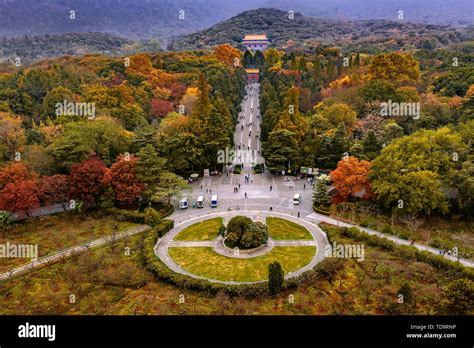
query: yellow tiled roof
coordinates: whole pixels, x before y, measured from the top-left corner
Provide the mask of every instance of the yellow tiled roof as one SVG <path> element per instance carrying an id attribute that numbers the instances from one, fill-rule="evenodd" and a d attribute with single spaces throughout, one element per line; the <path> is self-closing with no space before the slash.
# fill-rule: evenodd
<path id="1" fill-rule="evenodd" d="M 250 35 L 245 35 L 244 40 L 267 40 L 267 38 L 266 34 L 248 34 Z"/>
<path id="2" fill-rule="evenodd" d="M 259 69 L 246 69 L 246 73 L 250 74 L 259 73 Z"/>

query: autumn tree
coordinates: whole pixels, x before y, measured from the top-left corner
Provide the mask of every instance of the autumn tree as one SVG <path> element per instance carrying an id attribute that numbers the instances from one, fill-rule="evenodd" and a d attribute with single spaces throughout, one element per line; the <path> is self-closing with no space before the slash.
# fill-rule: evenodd
<path id="1" fill-rule="evenodd" d="M 392 52 L 390 53 L 377 55 L 373 58 L 369 67 L 369 73 L 373 79 L 382 79 L 394 81 L 405 81 L 410 80 L 417 81 L 420 77 L 420 70 L 418 62 L 409 54 L 396 52 Z"/>
<path id="2" fill-rule="evenodd" d="M 114 191 L 116 201 L 126 203 L 136 203 L 144 188 L 144 184 L 138 180 L 135 169 L 138 158 L 129 154 L 122 154 L 117 157 L 117 161 L 110 167 L 110 183 Z"/>
<path id="3" fill-rule="evenodd" d="M 341 123 L 345 123 L 346 129 L 352 129 L 355 123 L 356 119 L 356 113 L 349 105 L 341 103 L 336 103 L 329 106 L 324 107 L 322 111 L 321 110 L 321 115 L 327 119 L 335 128 Z"/>
<path id="4" fill-rule="evenodd" d="M 349 156 L 339 161 L 336 169 L 330 173 L 331 180 L 339 195 L 344 201 L 357 197 L 360 197 L 360 193 L 364 192 L 361 198 L 368 199 L 372 196 L 371 186 L 368 177 L 370 170 L 370 162 L 363 160 L 359 161 L 356 157 Z"/>
<path id="5" fill-rule="evenodd" d="M 40 206 L 38 195 L 37 175 L 35 173 L 29 172 L 25 165 L 21 163 L 13 163 L 3 168 L 0 172 L 0 210 L 6 210 L 12 212 L 16 212 L 20 211 L 28 214 L 28 210 L 36 208 Z"/>
<path id="6" fill-rule="evenodd" d="M 241 66 L 240 60 L 241 56 L 241 52 L 237 49 L 233 47 L 228 44 L 223 44 L 215 47 L 214 52 L 215 57 L 219 60 L 223 62 L 225 64 L 230 67 L 236 67 Z M 238 65 L 234 65 L 236 64 L 236 61 Z"/>
<path id="7" fill-rule="evenodd" d="M 22 126 L 22 121 L 20 117 L 11 115 L 11 114 L 4 112 L 0 112 L 0 159 L 5 160 L 11 159 L 10 160 L 14 159 L 15 153 L 17 151 L 24 145 L 25 141 L 25 132 Z"/>
<path id="8" fill-rule="evenodd" d="M 87 208 L 96 207 L 100 206 L 101 198 L 105 193 L 110 184 L 110 179 L 109 170 L 105 165 L 104 161 L 95 155 L 91 155 L 87 159 L 75 164 L 71 166 L 71 172 L 69 176 L 70 188 L 71 197 L 82 201 Z"/>
<path id="9" fill-rule="evenodd" d="M 70 189 L 67 175 L 56 174 L 51 176 L 45 176 L 41 177 L 38 181 L 38 195 L 42 206 L 46 206 L 61 203 L 67 202 L 69 197 L 69 193 Z"/>

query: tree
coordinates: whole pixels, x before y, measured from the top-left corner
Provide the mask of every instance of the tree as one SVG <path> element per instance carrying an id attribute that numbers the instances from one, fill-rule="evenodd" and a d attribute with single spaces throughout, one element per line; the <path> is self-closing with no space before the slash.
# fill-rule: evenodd
<path id="1" fill-rule="evenodd" d="M 12 212 L 16 212 L 20 211 L 28 214 L 28 210 L 36 208 L 40 206 L 40 202 L 38 197 L 37 178 L 37 174 L 29 172 L 25 165 L 21 163 L 13 163 L 3 168 L 0 172 L 0 210 L 6 210 Z"/>
<path id="2" fill-rule="evenodd" d="M 166 160 L 162 158 L 159 158 L 155 149 L 152 145 L 148 145 L 140 149 L 138 153 L 138 160 L 135 167 L 136 175 L 137 179 L 145 185 L 144 189 L 142 194 L 145 199 L 150 200 L 158 189 L 158 184 L 160 180 L 166 164 Z"/>
<path id="3" fill-rule="evenodd" d="M 240 61 L 241 53 L 238 49 L 234 48 L 228 44 L 223 44 L 215 47 L 214 51 L 214 55 L 215 55 L 217 59 L 221 61 L 228 66 L 231 67 L 237 67 L 240 65 Z M 237 66 L 234 63 L 238 62 Z"/>
<path id="4" fill-rule="evenodd" d="M 330 196 L 327 189 L 327 186 L 323 180 L 317 180 L 316 184 L 313 191 L 313 205 L 316 207 L 325 207 L 329 205 L 330 203 Z"/>
<path id="5" fill-rule="evenodd" d="M 347 129 L 352 129 L 355 123 L 356 119 L 356 113 L 349 105 L 341 103 L 336 103 L 326 107 L 321 111 L 321 115 L 327 119 L 334 127 L 337 127 L 340 123 L 344 123 Z"/>
<path id="6" fill-rule="evenodd" d="M 145 185 L 142 194 L 143 198 L 148 201 L 159 201 L 165 199 L 169 204 L 172 197 L 180 193 L 186 184 L 182 178 L 166 170 L 166 160 L 158 156 L 156 151 L 152 145 L 141 148 L 138 154 L 138 159 L 135 170 L 137 179 Z"/>
<path id="7" fill-rule="evenodd" d="M 369 73 L 374 80 L 383 79 L 395 81 L 405 81 L 410 80 L 417 81 L 420 77 L 420 70 L 418 62 L 409 54 L 396 52 L 391 53 L 376 55 L 369 66 Z"/>
<path id="8" fill-rule="evenodd" d="M 210 88 L 204 74 L 200 74 L 197 84 L 198 92 L 198 96 L 196 101 L 193 106 L 191 122 L 191 127 L 195 132 L 198 136 L 202 134 L 202 129 L 206 120 L 209 116 L 211 109 L 211 103 L 209 97 Z"/>
<path id="9" fill-rule="evenodd" d="M 368 160 L 373 160 L 379 153 L 382 148 L 382 147 L 377 138 L 374 131 L 373 130 L 369 130 L 363 139 L 362 143 L 363 149 L 363 154 L 365 155 Z"/>
<path id="10" fill-rule="evenodd" d="M 446 300 L 441 304 L 440 311 L 442 314 L 461 315 L 472 314 L 474 310 L 474 286 L 472 281 L 468 279 L 463 278 L 461 279 L 457 279 L 449 284 L 446 290 Z"/>
<path id="11" fill-rule="evenodd" d="M 146 121 L 144 112 L 138 105 L 134 103 L 130 103 L 117 108 L 113 108 L 111 111 L 111 115 L 116 118 L 120 120 L 121 123 L 126 130 L 132 131 L 138 127 L 143 127 L 147 125 L 147 121 Z"/>
<path id="12" fill-rule="evenodd" d="M 150 115 L 152 119 L 165 116 L 169 113 L 173 111 L 173 105 L 171 102 L 154 98 L 154 99 L 151 100 L 151 106 Z"/>
<path id="13" fill-rule="evenodd" d="M 62 169 L 67 170 L 73 163 L 77 163 L 85 159 L 93 153 L 103 159 L 106 164 L 112 164 L 113 160 L 121 153 L 126 151 L 129 137 L 126 131 L 115 120 L 108 118 L 97 119 L 92 122 L 87 121 L 73 122 L 67 124 L 62 135 L 55 139 L 52 144 L 48 147 L 48 151 L 53 157 L 57 166 Z"/>
<path id="14" fill-rule="evenodd" d="M 67 175 L 62 175 L 58 174 L 51 176 L 44 176 L 39 179 L 38 184 L 38 193 L 41 205 L 46 206 L 66 202 L 69 197 L 69 193 L 70 189 Z"/>
<path id="15" fill-rule="evenodd" d="M 2 161 L 11 160 L 15 157 L 15 152 L 19 150 L 23 146 L 25 142 L 25 132 L 22 126 L 22 121 L 20 117 L 11 115 L 5 112 L 0 112 L 0 158 Z"/>
<path id="16" fill-rule="evenodd" d="M 246 249 L 257 247 L 265 243 L 268 239 L 268 230 L 267 226 L 259 222 L 254 223 L 250 218 L 242 216 L 236 216 L 230 220 L 227 226 L 226 239 L 225 238 L 226 245 L 233 248 L 236 247 Z"/>
<path id="17" fill-rule="evenodd" d="M 332 168 L 336 167 L 337 163 L 344 155 L 349 150 L 350 144 L 345 126 L 343 123 L 340 123 L 333 134 L 325 137 L 323 139 L 322 145 L 320 153 L 318 157 L 318 162 L 324 167 L 328 168 Z"/>
<path id="18" fill-rule="evenodd" d="M 264 224 L 260 222 L 255 222 L 250 225 L 249 229 L 244 232 L 241 238 L 240 243 L 242 247 L 247 249 L 259 246 L 265 243 L 268 239 L 268 227 Z"/>
<path id="19" fill-rule="evenodd" d="M 119 202 L 128 203 L 136 203 L 144 188 L 144 184 L 137 179 L 136 170 L 135 170 L 138 158 L 132 155 L 126 154 L 122 154 L 117 157 L 117 161 L 110 167 L 110 182 L 115 194 L 115 200 Z"/>
<path id="20" fill-rule="evenodd" d="M 428 214 L 434 209 L 445 214 L 448 210 L 448 201 L 445 190 L 451 188 L 460 188 L 461 183 L 456 178 L 461 172 L 462 165 L 467 158 L 468 154 L 467 144 L 463 143 L 460 134 L 448 128 L 444 127 L 436 130 L 422 130 L 405 137 L 396 139 L 383 149 L 380 155 L 372 161 L 371 174 L 372 187 L 379 203 L 386 208 L 397 207 L 404 213 L 410 214 L 423 212 Z"/>
<path id="21" fill-rule="evenodd" d="M 110 183 L 110 177 L 109 170 L 101 159 L 95 155 L 91 155 L 88 159 L 82 161 L 71 166 L 71 172 L 69 176 L 70 188 L 71 196 L 83 202 L 86 208 L 99 207 L 104 194 L 105 194 Z"/>
<path id="22" fill-rule="evenodd" d="M 275 262 L 270 263 L 268 267 L 268 272 L 269 282 L 268 280 L 269 291 L 271 295 L 275 295 L 281 291 L 283 287 L 284 279 L 284 272 L 279 262 L 275 261 Z"/>
<path id="23" fill-rule="evenodd" d="M 294 166 L 297 167 L 297 157 L 298 145 L 295 139 L 293 132 L 285 129 L 273 131 L 268 135 L 268 141 L 264 145 L 263 154 L 266 160 L 267 167 L 272 171 L 276 171 L 280 172 L 287 169 L 288 162 L 292 161 Z"/>
<path id="24" fill-rule="evenodd" d="M 408 282 L 403 282 L 397 293 L 398 295 L 402 295 L 403 303 L 411 304 L 412 303 L 414 299 L 414 295 L 413 291 L 410 286 Z"/>
<path id="25" fill-rule="evenodd" d="M 372 195 L 371 185 L 368 178 L 370 171 L 370 162 L 363 160 L 360 161 L 355 157 L 350 156 L 339 161 L 336 169 L 330 173 L 331 180 L 338 193 L 339 198 L 340 196 L 345 202 L 351 198 L 361 197 L 359 198 L 369 199 Z"/>

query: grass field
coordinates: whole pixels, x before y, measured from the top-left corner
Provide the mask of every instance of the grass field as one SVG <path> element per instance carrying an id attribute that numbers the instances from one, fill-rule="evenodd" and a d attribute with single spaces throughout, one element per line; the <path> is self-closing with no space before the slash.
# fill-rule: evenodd
<path id="1" fill-rule="evenodd" d="M 0 231 L 0 243 L 21 244 L 38 244 L 38 257 L 46 256 L 64 248 L 74 246 L 78 244 L 132 228 L 139 225 L 128 222 L 118 222 L 113 217 L 105 216 L 107 217 L 82 216 L 71 214 L 58 214 L 50 216 L 38 218 L 34 218 L 24 222 L 16 223 L 9 229 L 5 231 Z M 0 273 L 23 264 L 30 262 L 30 259 L 8 258 L 0 258 Z"/>
<path id="2" fill-rule="evenodd" d="M 223 217 L 218 217 L 212 219 L 206 220 L 192 225 L 187 227 L 180 232 L 174 238 L 174 240 L 182 241 L 199 240 L 212 240 L 217 237 L 219 229 L 223 224 Z"/>
<path id="3" fill-rule="evenodd" d="M 310 246 L 303 246 L 299 247 L 275 247 L 267 254 L 253 258 L 243 259 L 225 257 L 214 252 L 212 248 L 200 247 L 174 247 L 169 249 L 169 254 L 174 261 L 184 269 L 192 273 L 214 279 L 228 281 L 237 281 L 241 282 L 250 281 L 258 281 L 268 279 L 268 265 L 272 262 L 276 261 L 280 262 L 285 273 L 296 271 L 310 262 L 315 254 L 317 248 Z"/>
<path id="4" fill-rule="evenodd" d="M 287 220 L 274 217 L 267 217 L 266 222 L 268 229 L 270 237 L 276 240 L 290 240 L 294 239 L 298 240 L 313 239 L 309 231 L 303 226 Z"/>

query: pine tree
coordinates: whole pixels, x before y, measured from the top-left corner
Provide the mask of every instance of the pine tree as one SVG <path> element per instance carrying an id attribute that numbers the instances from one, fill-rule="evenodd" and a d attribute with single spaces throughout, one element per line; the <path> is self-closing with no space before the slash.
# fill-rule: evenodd
<path id="1" fill-rule="evenodd" d="M 316 184 L 313 191 L 313 206 L 316 207 L 325 207 L 329 205 L 330 203 L 330 196 L 327 190 L 327 186 L 323 180 L 317 180 Z"/>
<path id="2" fill-rule="evenodd" d="M 150 200 L 158 190 L 159 183 L 163 173 L 166 162 L 166 160 L 162 158 L 159 158 L 155 149 L 152 145 L 148 145 L 140 149 L 138 153 L 138 160 L 136 166 L 136 176 L 139 181 L 145 184 L 145 189 L 142 194 L 142 195 L 146 200 Z"/>
<path id="3" fill-rule="evenodd" d="M 374 131 L 373 130 L 369 130 L 364 138 L 362 143 L 363 147 L 363 152 L 369 161 L 370 160 L 374 159 L 379 153 L 382 148 L 382 147 L 376 136 Z"/>

